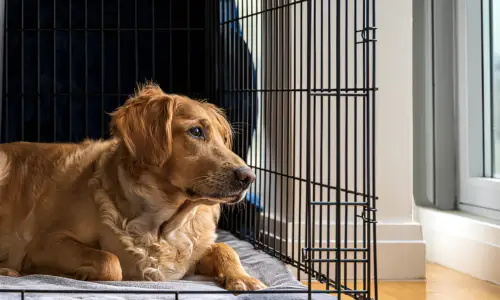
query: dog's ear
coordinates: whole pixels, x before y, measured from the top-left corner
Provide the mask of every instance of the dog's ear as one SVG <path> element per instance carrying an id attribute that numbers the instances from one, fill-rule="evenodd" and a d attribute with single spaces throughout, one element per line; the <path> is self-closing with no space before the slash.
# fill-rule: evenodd
<path id="1" fill-rule="evenodd" d="M 137 161 L 146 164 L 152 164 L 160 166 L 168 160 L 172 150 L 172 120 L 175 107 L 175 100 L 162 92 L 160 88 L 154 85 L 149 84 L 139 88 L 138 92 L 123 105 L 111 114 L 111 135 L 122 140 L 130 155 Z"/>
<path id="2" fill-rule="evenodd" d="M 214 119 L 214 123 L 216 126 L 216 130 L 223 136 L 226 146 L 230 149 L 232 148 L 233 138 L 233 131 L 231 126 L 227 120 L 226 116 L 223 110 L 215 105 L 210 103 L 204 103 L 206 108 L 211 114 Z"/>

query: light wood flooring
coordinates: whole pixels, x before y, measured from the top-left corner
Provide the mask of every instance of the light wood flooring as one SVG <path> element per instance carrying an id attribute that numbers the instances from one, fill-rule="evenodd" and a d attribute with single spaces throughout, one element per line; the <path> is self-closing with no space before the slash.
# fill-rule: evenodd
<path id="1" fill-rule="evenodd" d="M 379 300 L 500 300 L 500 286 L 474 278 L 470 276 L 454 271 L 438 265 L 429 263 L 427 266 L 427 277 L 426 281 L 407 281 L 403 282 L 383 281 L 379 282 Z M 323 284 L 316 282 L 313 285 L 313 289 L 325 289 Z M 346 297 L 342 298 L 347 300 L 352 298 Z"/>

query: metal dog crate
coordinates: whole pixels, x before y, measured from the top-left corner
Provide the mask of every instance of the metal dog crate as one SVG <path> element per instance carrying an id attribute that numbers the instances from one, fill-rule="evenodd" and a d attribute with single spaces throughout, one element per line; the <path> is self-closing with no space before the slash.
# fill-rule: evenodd
<path id="1" fill-rule="evenodd" d="M 125 101 L 139 81 L 154 80 L 167 92 L 184 94 L 196 98 L 206 98 L 225 109 L 235 129 L 234 149 L 256 172 L 257 180 L 247 198 L 246 205 L 224 208 L 220 226 L 293 267 L 299 280 L 307 281 L 305 292 L 310 298 L 318 292 L 311 287 L 313 279 L 325 283 L 326 291 L 340 298 L 377 299 L 376 235 L 375 134 L 375 47 L 376 43 L 375 0 L 54 0 L 5 0 L 0 7 L 0 18 L 4 19 L 2 53 L 1 141 L 77 142 L 85 138 L 108 137 L 108 114 Z M 167 291 L 176 298 L 183 294 L 203 291 Z M 281 293 L 302 293 L 296 290 Z M 23 296 L 31 291 L 19 291 Z"/>

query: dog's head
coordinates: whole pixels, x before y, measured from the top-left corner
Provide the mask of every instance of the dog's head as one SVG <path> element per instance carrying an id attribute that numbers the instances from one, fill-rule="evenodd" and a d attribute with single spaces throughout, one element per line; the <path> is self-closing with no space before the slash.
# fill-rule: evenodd
<path id="1" fill-rule="evenodd" d="M 255 175 L 242 159 L 231 151 L 232 137 L 232 130 L 222 111 L 212 104 L 196 101 L 182 96 L 165 94 L 157 85 L 149 84 L 139 88 L 135 96 L 131 97 L 125 104 L 112 113 L 111 134 L 119 139 L 123 146 L 122 156 L 129 166 L 140 173 L 146 172 L 160 182 L 185 194 L 186 199 L 195 200 L 206 199 L 222 203 L 236 203 L 243 199 L 250 185 L 255 179 Z"/>

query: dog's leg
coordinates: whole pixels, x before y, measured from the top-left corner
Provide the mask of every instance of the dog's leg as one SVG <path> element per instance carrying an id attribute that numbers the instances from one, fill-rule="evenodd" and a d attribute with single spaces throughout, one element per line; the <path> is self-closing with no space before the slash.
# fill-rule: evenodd
<path id="1" fill-rule="evenodd" d="M 197 265 L 197 273 L 208 276 L 215 277 L 218 284 L 229 290 L 239 291 L 250 290 L 257 290 L 267 288 L 264 284 L 258 280 L 250 276 L 244 269 L 236 252 L 229 246 L 223 243 L 215 243 L 211 247 Z"/>
<path id="2" fill-rule="evenodd" d="M 33 240 L 28 247 L 26 258 L 23 263 L 23 269 L 21 273 L 36 274 L 48 274 L 53 275 L 59 273 L 63 276 L 65 275 L 78 280 L 101 281 L 122 281 L 122 272 L 119 260 L 116 256 L 108 252 L 91 248 L 78 242 L 67 236 L 56 235 L 58 236 L 46 236 Z"/>

